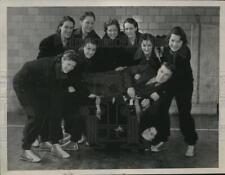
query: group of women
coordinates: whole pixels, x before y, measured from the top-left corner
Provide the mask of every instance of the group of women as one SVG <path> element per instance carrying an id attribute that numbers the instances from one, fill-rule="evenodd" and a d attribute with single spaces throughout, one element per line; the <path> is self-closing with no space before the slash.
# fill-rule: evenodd
<path id="1" fill-rule="evenodd" d="M 149 65 L 148 69 L 145 73 L 155 76 L 160 76 L 160 70 L 162 74 L 161 66 L 166 62 L 174 66 L 173 73 L 166 90 L 167 95 L 163 105 L 160 106 L 160 115 L 163 119 L 160 127 L 162 135 L 155 145 L 156 150 L 165 142 L 167 141 L 170 134 L 169 109 L 173 97 L 175 97 L 179 114 L 179 124 L 181 131 L 188 146 L 185 155 L 190 157 L 194 155 L 197 136 L 195 129 L 194 119 L 191 115 L 191 101 L 193 89 L 193 77 L 190 63 L 191 55 L 190 50 L 187 45 L 187 40 L 186 35 L 181 27 L 174 27 L 169 34 L 167 39 L 168 43 L 164 46 L 162 56 L 157 52 L 156 45 L 156 40 L 154 36 L 150 34 L 143 34 L 139 32 L 138 24 L 134 18 L 127 18 L 123 23 L 123 32 L 117 19 L 110 19 L 104 23 L 104 35 L 101 39 L 94 29 L 95 17 L 94 13 L 90 11 L 86 11 L 80 18 L 80 27 L 75 30 L 75 20 L 69 16 L 64 16 L 57 28 L 56 33 L 42 40 L 40 44 L 37 59 L 44 59 L 47 57 L 54 57 L 68 50 L 73 50 L 77 53 L 82 61 L 82 65 L 79 67 L 80 72 L 97 72 L 118 71 L 122 71 L 130 67 L 134 67 L 140 65 Z M 142 73 L 136 71 L 133 75 L 136 80 L 140 79 L 140 77 L 145 77 Z M 157 100 L 157 94 L 153 94 L 153 99 Z M 85 134 L 85 125 L 82 133 Z"/>

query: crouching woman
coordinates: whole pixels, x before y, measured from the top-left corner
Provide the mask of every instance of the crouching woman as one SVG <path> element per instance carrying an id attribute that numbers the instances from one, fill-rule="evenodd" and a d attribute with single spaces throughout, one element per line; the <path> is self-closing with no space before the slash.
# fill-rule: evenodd
<path id="1" fill-rule="evenodd" d="M 73 50 L 69 50 L 64 52 L 61 56 L 54 57 L 54 59 L 51 57 L 44 59 L 30 61 L 24 64 L 22 68 L 14 77 L 13 82 L 13 86 L 17 96 L 22 106 L 26 113 L 27 117 L 27 121 L 24 128 L 23 133 L 22 147 L 23 151 L 21 159 L 31 162 L 40 162 L 41 160 L 40 156 L 31 150 L 31 145 L 40 133 L 42 131 L 46 129 L 47 131 L 45 133 L 49 135 L 49 140 L 53 143 L 52 152 L 57 154 L 62 158 L 67 158 L 71 156 L 68 153 L 64 151 L 58 143 L 58 141 L 62 136 L 62 132 L 60 127 L 62 118 L 61 119 L 62 108 L 61 108 L 63 101 L 64 94 L 68 93 L 73 87 L 74 93 L 80 89 L 77 90 L 69 78 L 69 74 L 80 62 L 79 58 Z"/>

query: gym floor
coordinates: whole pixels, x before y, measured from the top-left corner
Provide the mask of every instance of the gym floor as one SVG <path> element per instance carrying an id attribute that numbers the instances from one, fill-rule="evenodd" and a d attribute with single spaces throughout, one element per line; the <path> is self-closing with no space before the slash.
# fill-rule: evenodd
<path id="1" fill-rule="evenodd" d="M 210 115 L 196 115 L 195 118 L 197 131 L 199 136 L 199 140 L 196 146 L 196 155 L 192 158 L 185 157 L 184 154 L 186 147 L 181 134 L 178 128 L 178 120 L 177 116 L 171 116 L 171 136 L 163 151 L 157 153 L 149 152 L 141 152 L 134 150 L 129 151 L 127 150 L 96 150 L 92 148 L 81 145 L 79 151 L 67 151 L 71 154 L 70 158 L 65 160 L 54 157 L 47 151 L 36 150 L 41 157 L 43 158 L 41 163 L 31 163 L 19 160 L 21 152 L 21 142 L 23 126 L 25 121 L 25 116 L 22 114 L 12 114 L 8 113 L 8 128 L 7 132 L 8 138 L 8 148 L 8 170 L 53 170 L 62 169 L 73 170 L 96 169 L 135 169 L 168 168 L 218 168 L 218 118 L 219 117 Z"/>

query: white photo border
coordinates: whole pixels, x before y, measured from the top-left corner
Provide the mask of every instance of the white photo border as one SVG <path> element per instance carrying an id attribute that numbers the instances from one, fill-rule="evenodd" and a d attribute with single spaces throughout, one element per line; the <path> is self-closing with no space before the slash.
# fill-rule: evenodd
<path id="1" fill-rule="evenodd" d="M 40 174 L 57 175 L 57 174 L 64 175 L 87 174 L 176 174 L 199 173 L 220 173 L 225 172 L 225 90 L 224 92 L 225 84 L 225 48 L 225 25 L 225 2 L 219 1 L 173 1 L 133 0 L 98 0 L 94 1 L 88 0 L 80 0 L 76 1 L 70 0 L 56 0 L 58 1 L 50 0 L 4 0 L 0 0 L 0 163 L 1 173 L 4 175 L 32 175 Z M 38 171 L 7 171 L 7 164 L 7 7 L 54 7 L 58 6 L 62 7 L 77 6 L 94 6 L 98 7 L 103 6 L 173 6 L 188 6 L 193 7 L 197 6 L 203 7 L 208 6 L 213 7 L 220 7 L 220 36 L 219 59 L 219 105 L 219 168 L 201 168 L 169 169 L 125 169 L 89 170 L 70 170 Z"/>

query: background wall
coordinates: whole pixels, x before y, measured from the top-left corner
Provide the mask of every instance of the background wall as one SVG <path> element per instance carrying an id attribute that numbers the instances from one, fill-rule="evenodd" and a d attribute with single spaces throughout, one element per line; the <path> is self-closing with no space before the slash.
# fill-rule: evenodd
<path id="1" fill-rule="evenodd" d="M 76 27 L 79 27 L 79 16 L 85 11 L 90 10 L 94 12 L 96 16 L 95 28 L 98 34 L 101 36 L 103 35 L 103 23 L 111 17 L 113 17 L 119 20 L 120 24 L 128 17 L 133 17 L 138 21 L 140 30 L 142 32 L 148 32 L 157 35 L 167 34 L 172 27 L 178 25 L 185 29 L 188 36 L 189 45 L 192 52 L 192 58 L 191 62 L 195 79 L 193 101 L 193 108 L 192 113 L 204 113 L 209 114 L 216 113 L 217 109 L 219 90 L 219 7 L 36 7 L 9 7 L 7 10 L 8 19 L 7 28 L 8 64 L 8 84 L 7 88 L 8 94 L 8 112 L 12 112 L 21 110 L 21 107 L 18 102 L 12 87 L 12 78 L 25 62 L 36 58 L 40 41 L 47 36 L 54 33 L 61 17 L 65 15 L 71 15 L 76 21 Z M 172 107 L 171 112 L 176 112 L 176 108 Z"/>

